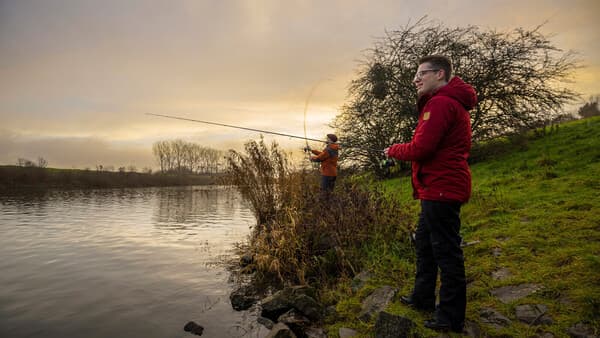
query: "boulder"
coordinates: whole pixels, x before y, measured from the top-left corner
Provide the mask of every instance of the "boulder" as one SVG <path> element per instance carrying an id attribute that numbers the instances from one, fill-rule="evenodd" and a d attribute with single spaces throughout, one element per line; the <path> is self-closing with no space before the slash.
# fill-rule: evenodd
<path id="1" fill-rule="evenodd" d="M 525 305 L 520 305 L 515 308 L 516 318 L 525 323 L 531 325 L 541 324 L 550 325 L 554 322 L 547 314 L 548 309 L 546 305 L 539 304 L 533 305 L 527 304 Z"/>
<path id="2" fill-rule="evenodd" d="M 315 327 L 309 327 L 304 330 L 304 333 L 307 338 L 327 338 L 327 334 L 325 333 L 324 329 Z"/>
<path id="3" fill-rule="evenodd" d="M 406 338 L 415 336 L 412 332 L 416 325 L 409 319 L 401 316 L 390 314 L 386 312 L 381 312 L 378 317 L 375 326 L 375 338 Z"/>
<path id="4" fill-rule="evenodd" d="M 395 288 L 386 285 L 374 291 L 363 301 L 362 305 L 362 309 L 358 316 L 359 319 L 363 321 L 368 321 L 379 313 L 383 311 L 387 306 L 394 296 L 397 290 Z"/>
<path id="5" fill-rule="evenodd" d="M 263 317 L 258 317 L 257 320 L 258 323 L 261 324 L 268 329 L 271 330 L 275 324 L 273 321 L 267 318 Z"/>
<path id="6" fill-rule="evenodd" d="M 467 320 L 465 322 L 464 333 L 462 333 L 468 337 L 475 338 L 481 338 L 482 336 L 481 329 L 479 325 L 475 322 L 474 322 Z"/>
<path id="7" fill-rule="evenodd" d="M 497 270 L 492 272 L 492 278 L 495 280 L 502 280 L 506 279 L 512 275 L 509 269 L 507 268 L 501 268 Z"/>
<path id="8" fill-rule="evenodd" d="M 241 267 L 245 267 L 253 263 L 254 262 L 254 258 L 252 254 L 248 253 L 246 253 L 240 257 L 240 265 Z"/>
<path id="9" fill-rule="evenodd" d="M 265 338 L 297 338 L 297 336 L 293 333 L 291 329 L 284 324 L 282 323 L 276 323 L 269 333 Z"/>
<path id="10" fill-rule="evenodd" d="M 230 295 L 230 299 L 233 309 L 237 311 L 241 311 L 245 310 L 249 308 L 259 300 L 259 297 L 255 288 L 250 285 L 243 285 L 233 291 Z"/>
<path id="11" fill-rule="evenodd" d="M 292 287 L 287 287 L 266 298 L 261 301 L 262 309 L 261 315 L 275 321 L 280 316 L 293 308 L 297 310 L 310 319 L 315 321 L 320 319 L 323 311 L 322 307 L 315 299 L 316 292 L 313 288 L 306 286 L 294 286 Z"/>
<path id="12" fill-rule="evenodd" d="M 598 338 L 598 336 L 594 334 L 594 329 L 590 326 L 584 323 L 580 322 L 569 328 L 567 332 L 571 338 Z"/>
<path id="13" fill-rule="evenodd" d="M 542 286 L 535 284 L 520 284 L 522 285 L 507 286 L 498 288 L 491 291 L 492 295 L 498 298 L 504 303 L 509 303 L 516 300 L 523 298 L 541 289 Z"/>
<path id="14" fill-rule="evenodd" d="M 304 326 L 310 323 L 310 320 L 304 316 L 295 309 L 292 309 L 278 317 L 277 322 L 283 323 L 291 327 L 293 325 Z"/>
<path id="15" fill-rule="evenodd" d="M 204 328 L 200 325 L 192 321 L 189 321 L 184 327 L 184 331 L 189 332 L 191 333 L 199 336 L 203 334 L 203 332 Z"/>
<path id="16" fill-rule="evenodd" d="M 507 327 L 511 324 L 511 320 L 504 316 L 500 313 L 494 309 L 490 308 L 481 308 L 480 311 L 481 322 L 490 325 L 496 329 L 500 329 L 506 327 Z"/>
<path id="17" fill-rule="evenodd" d="M 309 296 L 304 294 L 300 294 L 293 298 L 290 304 L 292 307 L 300 311 L 310 319 L 314 321 L 318 321 L 322 316 L 323 310 L 321 305 L 313 298 Z"/>
<path id="18" fill-rule="evenodd" d="M 351 288 L 353 292 L 356 292 L 362 288 L 369 280 L 373 278 L 373 274 L 368 271 L 362 271 L 354 277 L 351 283 Z"/>
<path id="19" fill-rule="evenodd" d="M 340 338 L 348 338 L 356 336 L 358 333 L 358 332 L 352 329 L 348 328 L 340 328 L 338 332 Z"/>

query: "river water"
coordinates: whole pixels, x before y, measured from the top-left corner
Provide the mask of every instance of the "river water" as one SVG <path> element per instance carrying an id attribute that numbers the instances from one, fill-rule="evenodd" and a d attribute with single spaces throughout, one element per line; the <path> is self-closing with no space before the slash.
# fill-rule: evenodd
<path id="1" fill-rule="evenodd" d="M 255 219 L 236 191 L 220 187 L 182 187 L 78 191 L 54 191 L 0 195 L 0 337 L 196 337 L 182 330 L 187 321 L 193 321 L 205 327 L 203 337 L 262 337 L 265 329 L 256 325 L 256 313 L 234 311 L 229 301 L 229 294 L 233 286 L 224 262 L 232 258 L 234 245 L 246 238 Z"/>

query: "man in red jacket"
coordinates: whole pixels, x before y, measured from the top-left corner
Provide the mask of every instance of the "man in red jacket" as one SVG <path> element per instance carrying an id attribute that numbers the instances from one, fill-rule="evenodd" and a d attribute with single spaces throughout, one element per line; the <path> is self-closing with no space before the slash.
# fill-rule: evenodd
<path id="1" fill-rule="evenodd" d="M 414 287 L 412 295 L 400 297 L 402 302 L 420 310 L 436 310 L 434 319 L 425 322 L 426 327 L 437 330 L 462 332 L 464 325 L 466 306 L 466 283 L 463 252 L 460 246 L 460 209 L 462 204 L 468 201 L 471 193 L 471 175 L 467 160 L 471 146 L 471 131 L 469 111 L 476 106 L 477 98 L 474 88 L 459 78 L 451 76 L 452 68 L 450 60 L 446 56 L 430 55 L 420 59 L 418 68 L 413 81 L 416 86 L 418 97 L 419 120 L 412 139 L 409 143 L 395 144 L 384 150 L 387 156 L 405 161 L 412 161 L 412 180 L 414 197 L 421 200 L 421 211 L 416 232 L 416 242 L 417 268 Z M 439 267 L 441 283 L 439 294 L 439 305 L 435 308 L 435 289 Z"/>

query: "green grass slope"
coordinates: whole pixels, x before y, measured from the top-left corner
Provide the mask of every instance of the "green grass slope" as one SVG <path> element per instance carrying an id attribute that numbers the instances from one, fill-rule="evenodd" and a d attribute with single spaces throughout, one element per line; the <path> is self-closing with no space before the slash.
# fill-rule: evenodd
<path id="1" fill-rule="evenodd" d="M 523 137 L 496 141 L 489 145 L 487 160 L 471 165 L 473 176 L 473 193 L 470 202 L 462 207 L 462 232 L 464 241 L 471 244 L 464 248 L 468 285 L 467 319 L 480 327 L 483 336 L 534 337 L 549 333 L 557 337 L 568 337 L 568 329 L 581 321 L 598 332 L 600 324 L 600 116 L 562 124 L 543 133 L 539 131 Z M 405 241 L 396 248 L 368 247 L 365 255 L 368 268 L 377 276 L 365 287 L 356 293 L 349 292 L 349 285 L 341 285 L 336 292 L 338 317 L 329 327 L 330 335 L 335 336 L 339 327 L 350 327 L 360 331 L 360 336 L 369 337 L 373 335 L 373 323 L 361 323 L 355 319 L 362 300 L 371 290 L 385 284 L 397 287 L 399 295 L 411 292 L 414 275 L 414 254 Z M 544 304 L 553 324 L 538 324 L 531 326 L 521 322 L 515 316 L 515 307 L 524 304 Z M 411 187 L 408 177 L 385 181 L 384 186 L 401 201 L 417 220 L 418 202 L 411 200 Z M 505 286 L 520 285 L 531 282 L 542 288 L 524 298 L 504 303 L 492 294 L 492 290 Z M 439 336 L 436 332 L 423 328 L 422 323 L 429 315 L 416 312 L 401 304 L 397 296 L 386 311 L 409 317 L 418 325 L 419 333 L 424 336 Z M 492 308 L 512 321 L 506 328 L 495 328 L 482 321 L 481 311 L 486 308 Z M 498 277 L 498 272 L 504 272 L 504 277 Z"/>

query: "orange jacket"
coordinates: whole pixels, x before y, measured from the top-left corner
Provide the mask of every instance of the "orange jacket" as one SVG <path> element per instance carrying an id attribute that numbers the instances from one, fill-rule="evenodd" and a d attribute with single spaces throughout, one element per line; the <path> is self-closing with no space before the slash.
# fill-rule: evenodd
<path id="1" fill-rule="evenodd" d="M 327 145 L 323 151 L 311 150 L 315 156 L 311 156 L 311 161 L 317 162 L 321 162 L 320 171 L 323 176 L 337 176 L 337 169 L 338 153 L 340 148 L 339 144 L 332 143 Z"/>

